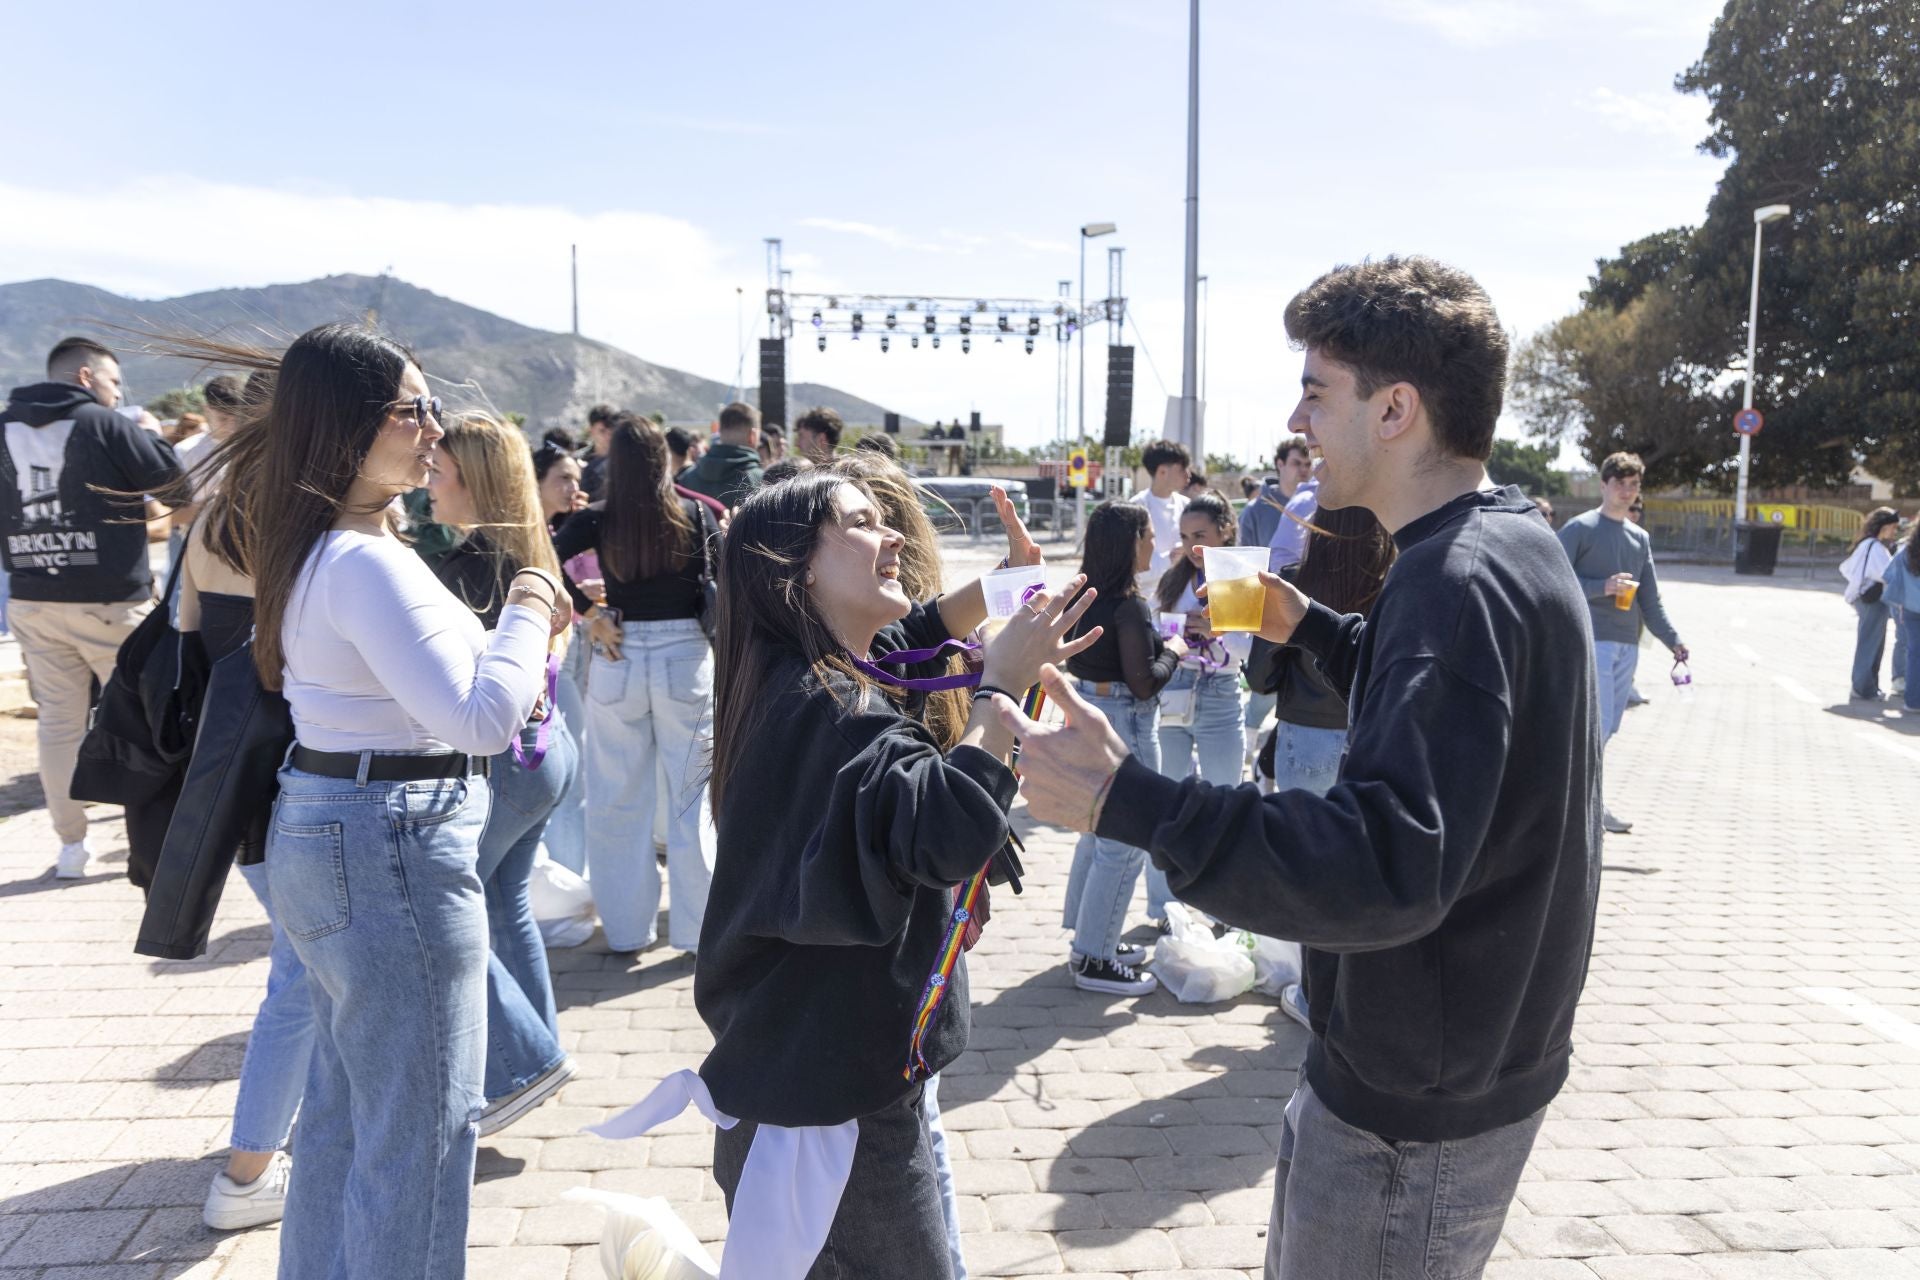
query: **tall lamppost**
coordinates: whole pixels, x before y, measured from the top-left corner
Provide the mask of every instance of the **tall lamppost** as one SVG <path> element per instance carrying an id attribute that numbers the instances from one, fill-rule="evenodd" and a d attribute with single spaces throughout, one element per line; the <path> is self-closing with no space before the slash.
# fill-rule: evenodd
<path id="1" fill-rule="evenodd" d="M 1092 238 L 1112 234 L 1117 231 L 1117 225 L 1111 222 L 1098 222 L 1083 225 L 1080 229 L 1080 238 L 1078 344 L 1079 372 L 1078 437 L 1083 440 L 1086 436 L 1085 423 L 1085 361 L 1084 350 L 1085 328 L 1085 255 L 1087 241 Z"/>
<path id="2" fill-rule="evenodd" d="M 1763 226 L 1790 215 L 1791 207 L 1785 204 L 1773 204 L 1754 209 L 1754 252 L 1751 279 L 1750 313 L 1747 334 L 1746 372 L 1743 407 L 1749 410 L 1754 407 L 1754 397 L 1757 327 Z M 1739 443 L 1738 474 L 1734 507 L 1734 523 L 1736 542 L 1739 528 L 1746 518 L 1752 432 L 1742 431 Z"/>

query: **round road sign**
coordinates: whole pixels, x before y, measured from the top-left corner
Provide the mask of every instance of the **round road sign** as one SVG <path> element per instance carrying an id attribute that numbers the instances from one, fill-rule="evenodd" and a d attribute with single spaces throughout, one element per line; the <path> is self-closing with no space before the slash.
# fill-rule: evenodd
<path id="1" fill-rule="evenodd" d="M 1747 435 L 1758 435 L 1764 424 L 1763 415 L 1756 409 L 1747 408 L 1740 411 L 1734 417 L 1734 428 L 1736 433 Z"/>

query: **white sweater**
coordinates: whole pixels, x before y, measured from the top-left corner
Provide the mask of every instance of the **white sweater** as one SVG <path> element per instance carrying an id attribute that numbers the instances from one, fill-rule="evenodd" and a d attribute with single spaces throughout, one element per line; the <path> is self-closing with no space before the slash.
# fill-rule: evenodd
<path id="1" fill-rule="evenodd" d="M 283 624 L 284 688 L 299 743 L 319 751 L 457 752 L 489 756 L 505 750 L 530 715 L 543 686 L 549 628 L 547 616 L 530 604 L 508 605 L 493 633 L 486 632 L 474 614 L 445 588 L 413 550 L 395 538 L 338 530 L 325 534 L 300 573 Z"/>

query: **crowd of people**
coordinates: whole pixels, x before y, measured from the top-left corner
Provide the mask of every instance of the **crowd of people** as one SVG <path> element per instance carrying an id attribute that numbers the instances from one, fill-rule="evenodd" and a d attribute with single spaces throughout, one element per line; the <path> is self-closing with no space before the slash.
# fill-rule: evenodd
<path id="1" fill-rule="evenodd" d="M 1601 754 L 1625 707 L 1642 625 L 1686 659 L 1660 600 L 1649 539 L 1628 517 L 1644 470 L 1631 454 L 1606 460 L 1602 508 L 1563 525 L 1485 473 L 1508 362 L 1506 335 L 1478 283 L 1428 258 L 1390 258 L 1328 272 L 1285 310 L 1306 374 L 1273 470 L 1238 511 L 1171 441 L 1146 447 L 1147 488 L 1092 509 L 1072 579 L 990 623 L 981 582 L 945 583 L 934 527 L 883 433 L 845 443 L 839 416 L 816 408 L 784 430 L 737 403 L 698 433 L 606 405 L 589 412 L 586 444 L 443 407 L 413 355 L 367 327 L 327 324 L 274 351 L 183 336 L 159 346 L 233 371 L 207 384 L 205 422 L 172 444 L 121 414 L 115 355 L 85 338 L 65 341 L 7 407 L 5 518 L 14 615 L 41 710 L 41 766 L 65 877 L 84 874 L 90 856 L 75 757 L 115 749 L 141 778 L 149 899 L 140 950 L 193 956 L 233 862 L 272 922 L 270 975 L 242 1068 L 229 1161 L 207 1193 L 207 1223 L 229 1229 L 282 1218 L 281 1276 L 460 1276 L 477 1143 L 556 1095 L 572 1076 L 529 886 L 541 851 L 589 881 L 610 952 L 658 946 L 665 866 L 665 946 L 685 955 L 714 1047 L 697 1073 L 659 1087 L 718 1119 L 713 1170 L 735 1218 L 784 1224 L 750 1275 L 965 1276 L 937 1083 L 969 1038 L 965 955 L 1024 872 L 1010 809 L 1023 790 L 1035 818 L 1081 832 L 1065 879 L 1070 981 L 1102 995 L 1143 996 L 1156 982 L 1123 934 L 1143 873 L 1147 916 L 1165 923 L 1173 902 L 1306 947 L 1305 979 L 1282 999 L 1310 1042 L 1280 1141 L 1268 1276 L 1480 1274 L 1547 1106 L 1564 1082 L 1597 901 L 1601 826 Z M 1265 548 L 1259 630 L 1220 634 L 1210 619 L 1207 551 Z M 139 507 L 149 497 L 172 508 L 179 541 L 156 607 Z M 1001 493 L 1007 568 L 1040 564 L 1041 552 Z M 199 701 L 113 698 L 158 670 Z M 1898 582 L 1878 528 L 1865 576 Z M 243 785 L 245 762 L 265 758 L 271 782 Z M 1037 688 L 1065 715 L 1033 720 Z"/>

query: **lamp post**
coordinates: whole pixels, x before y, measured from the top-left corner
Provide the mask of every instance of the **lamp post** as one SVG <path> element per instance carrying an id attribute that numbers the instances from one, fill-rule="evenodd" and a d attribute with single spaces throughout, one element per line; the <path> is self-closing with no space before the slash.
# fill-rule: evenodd
<path id="1" fill-rule="evenodd" d="M 1788 216 L 1792 210 L 1787 204 L 1772 204 L 1754 209 L 1754 252 L 1751 279 L 1750 313 L 1747 334 L 1746 372 L 1743 408 L 1754 408 L 1754 391 L 1762 237 L 1764 225 Z M 1734 523 L 1736 542 L 1739 527 L 1746 519 L 1752 435 L 1742 431 L 1739 443 L 1738 472 L 1734 509 Z"/>
<path id="2" fill-rule="evenodd" d="M 1078 435 L 1080 439 L 1086 438 L 1085 423 L 1085 361 L 1084 350 L 1085 328 L 1085 256 L 1087 240 L 1096 237 L 1111 234 L 1117 231 L 1117 225 L 1111 222 L 1098 222 L 1083 225 L 1080 229 L 1080 239 L 1078 339 L 1079 376 L 1078 411 Z"/>

